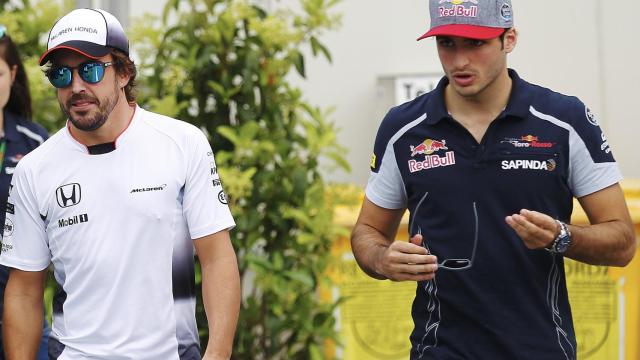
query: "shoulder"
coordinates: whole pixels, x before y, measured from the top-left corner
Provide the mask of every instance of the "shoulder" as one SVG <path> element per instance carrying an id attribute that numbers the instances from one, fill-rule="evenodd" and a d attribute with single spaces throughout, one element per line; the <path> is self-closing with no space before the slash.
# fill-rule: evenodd
<path id="1" fill-rule="evenodd" d="M 189 123 L 163 115 L 140 109 L 137 110 L 142 111 L 140 118 L 141 123 L 147 133 L 144 138 L 148 139 L 149 132 L 155 133 L 160 141 L 167 142 L 172 144 L 183 150 L 194 147 L 203 142 L 209 143 L 206 137 L 201 129 Z"/>
<path id="2" fill-rule="evenodd" d="M 201 130 L 192 124 L 160 114 L 144 110 L 139 108 L 138 111 L 142 111 L 140 119 L 143 124 L 150 129 L 163 134 L 169 137 L 178 139 L 187 136 L 192 136 L 195 134 L 203 134 Z"/>
<path id="3" fill-rule="evenodd" d="M 534 116 L 548 120 L 560 122 L 572 127 L 580 127 L 590 123 L 594 125 L 598 125 L 594 115 L 586 105 L 578 97 L 568 95 L 537 85 L 529 84 L 530 90 L 533 94 L 530 111 Z"/>
<path id="4" fill-rule="evenodd" d="M 434 92 L 430 92 L 422 95 L 415 99 L 394 107 L 390 109 L 382 121 L 379 128 L 376 143 L 381 141 L 386 144 L 391 140 L 405 128 L 410 126 L 416 122 L 420 122 L 426 118 L 427 102 L 434 96 Z"/>
<path id="5" fill-rule="evenodd" d="M 55 153 L 58 152 L 59 148 L 58 144 L 63 141 L 65 128 L 62 128 L 50 137 L 45 142 L 38 146 L 28 153 L 19 161 L 18 166 L 36 169 L 42 161 L 50 160 L 55 158 Z"/>
<path id="6" fill-rule="evenodd" d="M 13 115 L 12 114 L 12 118 L 15 124 L 16 131 L 28 139 L 36 142 L 39 144 L 43 143 L 49 136 L 47 130 L 43 126 L 39 124 L 19 116 Z"/>

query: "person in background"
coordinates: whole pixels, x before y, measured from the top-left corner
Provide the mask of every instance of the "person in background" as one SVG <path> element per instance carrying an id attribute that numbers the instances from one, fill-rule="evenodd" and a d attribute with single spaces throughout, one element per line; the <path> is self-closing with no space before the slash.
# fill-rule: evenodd
<path id="1" fill-rule="evenodd" d="M 2 110 L 0 114 L 0 165 L 0 209 L 7 209 L 7 198 L 12 177 L 15 167 L 20 159 L 47 139 L 48 135 L 43 127 L 31 121 L 32 113 L 32 108 L 27 76 L 16 45 L 7 33 L 7 29 L 4 25 L 0 25 L 0 106 Z M 37 360 L 47 360 L 48 326 L 45 319 L 43 326 L 43 334 Z M 9 274 L 9 268 L 0 265 L 0 314 L 3 309 L 4 290 Z M 5 211 L 0 211 L 0 223 L 5 224 Z M 4 351 L 0 351 L 0 359 L 4 359 Z M 2 344 L 2 338 L 0 333 L 0 347 Z"/>
<path id="2" fill-rule="evenodd" d="M 364 203 L 352 235 L 352 248 L 358 264 L 371 278 L 416 282 L 417 288 L 411 312 L 415 326 L 411 336 L 410 359 L 576 359 L 577 346 L 564 272 L 564 257 L 593 265 L 624 266 L 634 257 L 636 246 L 632 221 L 619 182 L 622 176 L 594 114 L 576 97 L 566 96 L 523 80 L 514 70 L 507 67 L 507 56 L 515 49 L 518 38 L 510 0 L 430 0 L 431 29 L 418 39 L 434 37 L 444 76 L 434 90 L 390 110 L 378 131 Z M 591 222 L 587 227 L 570 223 L 574 197 L 578 200 Z M 407 208 L 410 212 L 408 241 L 395 241 L 399 222 Z"/>

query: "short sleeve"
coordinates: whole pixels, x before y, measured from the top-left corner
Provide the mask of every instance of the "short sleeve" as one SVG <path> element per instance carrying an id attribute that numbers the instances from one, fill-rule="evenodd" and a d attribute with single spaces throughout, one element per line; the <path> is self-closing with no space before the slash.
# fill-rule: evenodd
<path id="1" fill-rule="evenodd" d="M 6 208 L 6 215 L 3 234 L 2 247 L 0 258 L 0 264 L 26 271 L 42 271 L 50 264 L 51 254 L 48 245 L 44 219 L 46 214 L 41 214 L 39 208 L 34 185 L 34 180 L 23 166 L 23 162 L 19 162 L 14 173 L 9 190 L 9 195 Z"/>
<path id="2" fill-rule="evenodd" d="M 403 122 L 395 121 L 393 108 L 384 118 L 377 133 L 370 165 L 371 172 L 365 192 L 368 199 L 378 206 L 388 209 L 394 209 L 405 208 L 407 204 L 406 192 L 401 174 L 397 164 L 394 145 L 398 138 L 411 127 L 413 123 L 398 129 L 398 124 Z M 422 117 L 415 120 L 414 122 L 418 123 L 424 119 Z"/>
<path id="3" fill-rule="evenodd" d="M 185 154 L 190 157 L 185 161 L 188 165 L 184 189 L 183 204 L 183 213 L 186 220 L 191 238 L 195 239 L 234 227 L 235 223 L 227 204 L 227 198 L 223 189 L 212 149 L 203 133 L 195 127 L 192 139 L 185 145 L 189 147 Z"/>
<path id="4" fill-rule="evenodd" d="M 595 116 L 588 107 L 578 100 L 575 108 L 577 113 L 570 134 L 569 142 L 570 152 L 569 184 L 575 197 L 581 197 L 600 190 L 618 182 L 623 178 L 612 153 L 611 148 Z"/>

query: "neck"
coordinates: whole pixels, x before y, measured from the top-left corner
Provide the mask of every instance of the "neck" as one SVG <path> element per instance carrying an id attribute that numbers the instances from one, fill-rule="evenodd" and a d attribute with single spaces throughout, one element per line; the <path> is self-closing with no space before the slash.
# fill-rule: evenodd
<path id="1" fill-rule="evenodd" d="M 445 105 L 449 112 L 455 117 L 456 114 L 476 118 L 486 118 L 490 123 L 507 106 L 512 87 L 512 81 L 508 74 L 506 67 L 495 80 L 477 94 L 470 96 L 463 96 L 456 92 L 450 84 L 445 90 Z"/>
<path id="2" fill-rule="evenodd" d="M 3 138 L 5 133 L 4 128 L 4 110 L 3 110 L 1 111 L 0 112 L 0 136 L 1 134 Z"/>
<path id="3" fill-rule="evenodd" d="M 89 146 L 113 142 L 127 129 L 135 111 L 135 107 L 126 102 L 124 96 L 120 96 L 117 104 L 113 109 L 105 123 L 98 129 L 91 131 L 84 131 L 77 128 L 70 122 L 68 122 L 70 131 L 73 137 L 79 142 L 86 146 Z"/>

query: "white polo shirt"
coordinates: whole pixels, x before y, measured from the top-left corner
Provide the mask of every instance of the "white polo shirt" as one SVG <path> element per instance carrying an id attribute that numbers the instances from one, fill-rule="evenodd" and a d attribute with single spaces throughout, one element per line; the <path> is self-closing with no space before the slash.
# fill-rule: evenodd
<path id="1" fill-rule="evenodd" d="M 190 271 L 191 255 L 189 241 L 235 226 L 220 182 L 212 151 L 204 134 L 197 128 L 187 123 L 149 112 L 137 107 L 130 125 L 116 141 L 114 150 L 94 156 L 64 128 L 20 161 L 13 176 L 0 260 L 3 265 L 27 271 L 40 271 L 53 263 L 56 280 L 62 289 L 55 297 L 52 336 L 60 345 L 60 359 L 178 359 L 178 338 L 188 341 L 195 335 L 191 296 L 183 292 L 187 305 L 174 304 L 174 288 L 185 284 L 173 284 L 172 278 L 182 280 L 186 276 L 171 271 Z"/>

